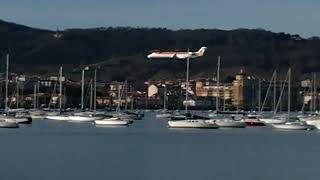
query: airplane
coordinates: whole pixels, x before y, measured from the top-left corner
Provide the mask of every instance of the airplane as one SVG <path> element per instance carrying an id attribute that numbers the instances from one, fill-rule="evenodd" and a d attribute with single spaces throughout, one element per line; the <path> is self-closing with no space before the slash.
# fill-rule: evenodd
<path id="1" fill-rule="evenodd" d="M 195 58 L 203 56 L 204 52 L 206 51 L 207 47 L 202 47 L 196 52 L 168 52 L 154 51 L 146 57 L 150 59 L 155 58 L 173 58 L 180 59 Z"/>

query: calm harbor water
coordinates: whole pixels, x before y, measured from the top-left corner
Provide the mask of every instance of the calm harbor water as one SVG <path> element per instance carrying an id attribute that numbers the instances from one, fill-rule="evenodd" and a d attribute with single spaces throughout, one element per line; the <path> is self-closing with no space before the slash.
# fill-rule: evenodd
<path id="1" fill-rule="evenodd" d="M 66 179 L 70 180 L 107 179 L 153 180 L 193 180 L 232 179 L 241 180 L 254 179 L 259 180 L 282 179 L 298 180 L 305 179 L 317 179 L 320 159 L 320 131 L 281 131 L 268 128 L 224 129 L 213 130 L 193 129 L 166 129 L 166 120 L 156 120 L 153 114 L 148 113 L 142 121 L 137 121 L 129 127 L 108 128 L 96 127 L 89 123 L 75 123 L 35 120 L 32 125 L 23 125 L 18 129 L 0 129 L 0 170 L 1 168 L 0 179 L 20 180 L 31 179 L 59 180 Z"/>

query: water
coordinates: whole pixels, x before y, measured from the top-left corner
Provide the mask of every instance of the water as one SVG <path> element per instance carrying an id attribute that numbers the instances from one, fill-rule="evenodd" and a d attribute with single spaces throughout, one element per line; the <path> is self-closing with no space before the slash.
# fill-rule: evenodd
<path id="1" fill-rule="evenodd" d="M 31 179 L 38 179 L 55 180 L 60 179 L 77 180 L 100 179 L 161 180 L 192 180 L 233 179 L 240 180 L 255 179 L 259 180 L 282 179 L 298 180 L 305 179 L 317 179 L 318 171 L 320 144 L 320 133 L 316 131 L 278 131 L 267 128 L 223 129 L 216 130 L 212 129 L 205 130 L 199 129 L 166 129 L 166 121 L 154 119 L 152 114 L 147 114 L 144 120 L 135 122 L 132 126 L 119 128 L 97 128 L 89 123 L 75 123 L 35 120 L 32 125 L 25 125 L 18 129 L 0 129 L 0 170 L 1 168 L 0 179 L 20 180 Z"/>

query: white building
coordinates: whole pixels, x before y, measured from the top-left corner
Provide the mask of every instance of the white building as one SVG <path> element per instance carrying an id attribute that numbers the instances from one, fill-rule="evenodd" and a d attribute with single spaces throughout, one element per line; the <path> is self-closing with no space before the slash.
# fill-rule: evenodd
<path id="1" fill-rule="evenodd" d="M 158 87 L 154 85 L 149 85 L 148 88 L 148 97 L 151 97 L 157 94 L 158 94 Z"/>

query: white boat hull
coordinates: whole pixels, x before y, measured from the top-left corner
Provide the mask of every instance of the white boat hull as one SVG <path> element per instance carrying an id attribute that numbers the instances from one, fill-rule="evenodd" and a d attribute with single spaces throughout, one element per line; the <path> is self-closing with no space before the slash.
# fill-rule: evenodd
<path id="1" fill-rule="evenodd" d="M 30 115 L 32 119 L 45 119 L 47 117 L 44 115 Z"/>
<path id="2" fill-rule="evenodd" d="M 219 127 L 230 128 L 245 128 L 246 126 L 245 122 L 240 121 L 236 121 L 228 119 L 217 119 L 219 120 L 214 120 L 215 124 L 219 126 Z"/>
<path id="3" fill-rule="evenodd" d="M 46 115 L 47 114 L 43 111 L 29 111 L 29 113 L 33 120 L 34 119 L 45 119 Z"/>
<path id="4" fill-rule="evenodd" d="M 204 120 L 172 120 L 168 121 L 168 126 L 171 128 L 220 128 L 216 124 L 208 123 Z"/>
<path id="5" fill-rule="evenodd" d="M 94 123 L 96 125 L 102 125 L 117 126 L 125 126 L 129 124 L 130 122 L 125 120 L 121 120 L 117 118 L 108 118 L 110 119 L 95 120 Z"/>
<path id="6" fill-rule="evenodd" d="M 265 123 L 270 124 L 282 124 L 286 122 L 286 119 L 285 118 L 279 119 L 281 118 L 277 119 L 279 118 L 259 118 L 259 120 Z"/>
<path id="7" fill-rule="evenodd" d="M 171 114 L 169 113 L 163 113 L 161 114 L 156 114 L 156 118 L 170 118 L 171 116 Z"/>
<path id="8" fill-rule="evenodd" d="M 134 120 L 136 116 L 135 115 L 125 114 L 114 114 L 113 116 L 117 118 L 120 118 L 122 120 Z"/>
<path id="9" fill-rule="evenodd" d="M 18 123 L 14 122 L 0 121 L 0 128 L 19 128 L 19 127 Z"/>
<path id="10" fill-rule="evenodd" d="M 46 119 L 51 120 L 64 121 L 68 121 L 69 119 L 69 117 L 67 116 L 51 115 L 53 116 L 46 116 Z"/>
<path id="11" fill-rule="evenodd" d="M 272 127 L 278 129 L 294 130 L 309 130 L 313 129 L 313 126 L 305 124 L 299 124 L 293 123 L 295 124 L 288 123 L 290 124 L 286 123 L 284 124 L 272 124 Z"/>
<path id="12" fill-rule="evenodd" d="M 69 116 L 69 121 L 78 122 L 91 122 L 97 119 L 96 117 L 92 117 L 82 116 Z"/>
<path id="13" fill-rule="evenodd" d="M 309 120 L 304 122 L 306 122 L 306 124 L 311 125 L 318 129 L 320 129 L 320 120 Z"/>
<path id="14" fill-rule="evenodd" d="M 13 123 L 29 124 L 32 122 L 32 118 L 30 117 L 26 117 L 20 116 L 22 117 L 8 116 L 3 116 L 0 118 L 6 121 L 6 122 Z"/>
<path id="15" fill-rule="evenodd" d="M 307 122 L 308 121 L 315 121 L 320 120 L 320 117 L 318 116 L 311 116 L 307 117 L 299 117 L 298 119 L 301 121 Z"/>

